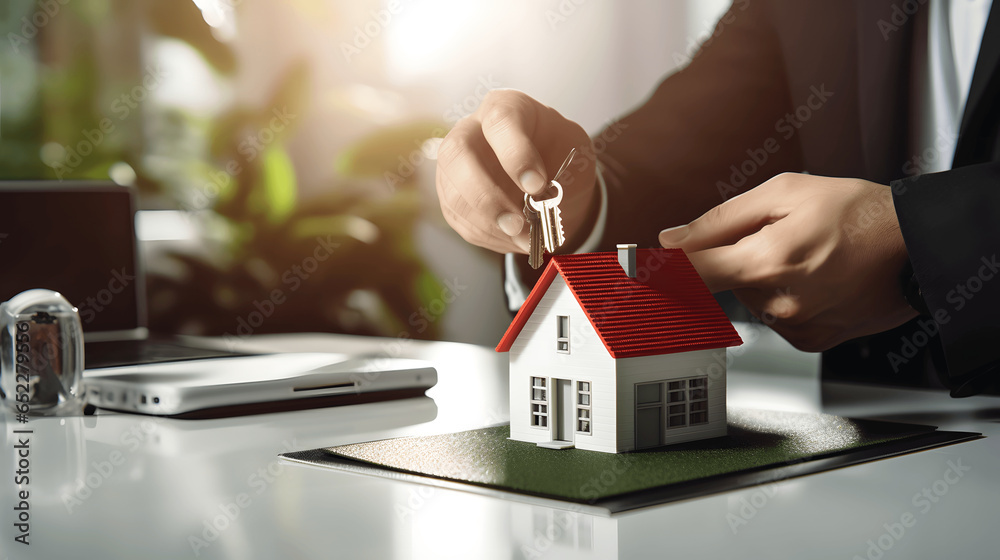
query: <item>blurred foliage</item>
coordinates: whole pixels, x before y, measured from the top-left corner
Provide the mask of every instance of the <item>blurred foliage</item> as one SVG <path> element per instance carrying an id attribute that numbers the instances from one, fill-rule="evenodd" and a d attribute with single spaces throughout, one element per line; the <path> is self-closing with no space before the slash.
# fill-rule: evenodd
<path id="1" fill-rule="evenodd" d="M 148 3 L 148 16 L 146 20 L 155 34 L 166 37 L 173 37 L 191 45 L 196 48 L 206 61 L 222 74 L 229 74 L 236 71 L 236 59 L 231 49 L 215 39 L 209 26 L 205 24 L 201 11 L 194 2 L 177 0 L 167 1 L 152 0 Z"/>
<path id="2" fill-rule="evenodd" d="M 181 40 L 197 51 L 222 79 L 231 80 L 239 64 L 230 46 L 217 40 L 191 0 L 89 0 L 85 3 L 69 3 L 19 49 L 0 49 L 0 97 L 3 101 L 0 170 L 3 178 L 108 178 L 110 168 L 124 161 L 136 172 L 135 182 L 146 201 L 193 211 L 187 214 L 213 236 L 195 252 L 171 251 L 164 259 L 171 274 L 150 275 L 147 292 L 150 303 L 150 327 L 155 331 L 214 335 L 311 331 L 436 338 L 437 324 L 418 321 L 420 310 L 431 304 L 441 307 L 442 287 L 419 258 L 412 236 L 421 212 L 420 196 L 408 175 L 390 190 L 381 180 L 374 188 L 371 177 L 381 178 L 383 169 L 396 170 L 398 155 L 413 152 L 414 139 L 429 137 L 436 123 L 420 123 L 378 130 L 333 158 L 340 180 L 303 202 L 288 142 L 295 129 L 295 121 L 272 127 L 277 108 L 302 116 L 309 110 L 309 71 L 305 62 L 291 66 L 264 107 L 231 106 L 208 120 L 174 109 L 139 106 L 140 118 L 129 118 L 129 111 L 105 112 L 147 76 L 140 46 L 151 37 Z M 29 0 L 2 0 L 0 31 L 17 34 L 23 17 L 30 19 L 38 5 Z M 102 131 L 100 141 L 90 143 L 94 131 Z M 22 80 L 12 86 L 9 76 Z M 202 134 L 206 142 L 191 141 Z"/>
<path id="3" fill-rule="evenodd" d="M 257 157 L 246 158 L 247 138 L 259 138 L 261 130 L 269 130 L 273 110 L 258 112 L 242 106 L 219 118 L 212 135 L 212 156 L 218 162 L 238 162 L 235 175 L 216 168 L 212 178 L 225 177 L 235 186 L 222 189 L 213 207 L 232 240 L 227 252 L 233 264 L 228 266 L 208 259 L 174 255 L 186 270 L 180 280 L 164 277 L 155 278 L 149 290 L 160 330 L 238 334 L 276 331 L 273 325 L 281 325 L 284 331 L 325 331 L 335 324 L 338 332 L 378 335 L 434 337 L 438 331 L 432 324 L 420 333 L 413 329 L 420 308 L 441 297 L 441 287 L 417 257 L 411 234 L 420 215 L 419 193 L 410 187 L 390 193 L 347 182 L 299 205 L 295 172 L 282 140 L 292 132 L 291 126 L 272 133 L 276 136 Z M 308 73 L 298 65 L 281 82 L 284 86 L 263 106 L 287 108 L 291 114 L 305 114 Z M 362 141 L 363 150 L 351 150 L 366 159 L 385 158 L 395 145 Z M 259 328 L 248 319 L 255 313 L 274 313 Z M 191 293 L 187 286 L 213 286 Z M 185 302 L 173 310 L 170 302 Z M 399 134 L 410 134 L 405 126 Z"/>
<path id="4" fill-rule="evenodd" d="M 360 140 L 353 146 L 339 154 L 335 163 L 337 171 L 346 176 L 384 178 L 386 171 L 395 172 L 399 170 L 401 163 L 400 158 L 405 158 L 404 154 L 410 154 L 421 147 L 419 144 L 415 145 L 414 139 L 426 139 L 444 136 L 445 129 L 441 123 L 430 121 L 420 121 L 397 127 L 380 130 Z M 408 178 L 400 176 L 404 180 Z"/>

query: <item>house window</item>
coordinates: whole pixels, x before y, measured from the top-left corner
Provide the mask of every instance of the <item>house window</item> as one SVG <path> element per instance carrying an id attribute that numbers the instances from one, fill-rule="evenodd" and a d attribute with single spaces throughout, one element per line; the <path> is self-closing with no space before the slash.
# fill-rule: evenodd
<path id="1" fill-rule="evenodd" d="M 662 387 L 662 383 L 647 383 L 645 384 L 637 385 L 636 391 L 637 405 L 649 405 L 660 404 L 662 401 L 661 393 Z"/>
<path id="2" fill-rule="evenodd" d="M 557 316 L 557 351 L 563 353 L 569 353 L 569 316 Z"/>
<path id="3" fill-rule="evenodd" d="M 577 431 L 581 433 L 590 434 L 591 433 L 591 382 L 579 381 L 577 385 Z"/>
<path id="4" fill-rule="evenodd" d="M 546 378 L 540 377 L 531 377 L 531 426 L 536 427 L 544 428 L 548 426 L 548 404 Z"/>
<path id="5" fill-rule="evenodd" d="M 706 424 L 708 422 L 707 403 L 707 377 L 703 377 L 688 380 L 689 390 L 689 405 L 690 409 L 689 420 L 690 425 Z"/>
<path id="6" fill-rule="evenodd" d="M 670 381 L 667 387 L 668 403 L 667 428 L 675 428 L 704 424 L 708 423 L 707 396 L 707 377 L 694 378 Z"/>
<path id="7" fill-rule="evenodd" d="M 667 428 L 673 428 L 683 427 L 687 425 L 687 411 L 686 398 L 687 380 L 678 380 L 676 381 L 670 381 L 667 386 L 668 391 L 667 396 L 668 405 Z"/>

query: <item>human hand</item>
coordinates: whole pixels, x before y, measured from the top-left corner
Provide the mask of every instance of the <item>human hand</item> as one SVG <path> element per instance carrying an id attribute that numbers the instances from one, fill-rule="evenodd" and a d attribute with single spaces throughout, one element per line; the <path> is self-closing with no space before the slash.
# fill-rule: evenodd
<path id="1" fill-rule="evenodd" d="M 567 239 L 584 227 L 595 198 L 595 157 L 590 138 L 581 126 L 521 92 L 513 90 L 493 90 L 473 114 L 460 120 L 444 139 L 438 150 L 436 185 L 443 214 L 450 225 L 469 242 L 499 252 L 528 252 L 528 228 L 524 226 L 524 192 L 540 198 L 549 181 L 572 148 L 578 150 L 573 161 L 560 180 L 564 193 L 560 208 Z"/>
<path id="2" fill-rule="evenodd" d="M 823 351 L 847 340 L 893 328 L 916 316 L 901 294 L 899 275 L 908 257 L 892 202 L 890 187 L 856 179 L 831 178 L 787 173 L 775 177 L 757 187 L 714 208 L 687 225 L 662 231 L 658 239 L 663 247 L 682 247 L 713 293 L 731 289 L 749 310 L 800 350 Z"/>

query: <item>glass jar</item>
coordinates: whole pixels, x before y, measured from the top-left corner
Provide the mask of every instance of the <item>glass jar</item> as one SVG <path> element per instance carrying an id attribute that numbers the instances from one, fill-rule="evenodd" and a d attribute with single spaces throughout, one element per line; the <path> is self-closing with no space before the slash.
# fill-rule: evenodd
<path id="1" fill-rule="evenodd" d="M 0 399 L 6 407 L 14 411 L 19 421 L 24 422 L 27 416 L 58 416 L 82 413 L 84 402 L 82 375 L 84 363 L 82 326 L 77 309 L 58 292 L 42 289 L 33 289 L 21 293 L 0 305 Z"/>

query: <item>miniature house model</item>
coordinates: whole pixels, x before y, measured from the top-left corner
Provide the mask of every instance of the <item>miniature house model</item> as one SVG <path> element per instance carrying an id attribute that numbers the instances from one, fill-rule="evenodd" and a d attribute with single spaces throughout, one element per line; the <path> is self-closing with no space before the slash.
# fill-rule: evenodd
<path id="1" fill-rule="evenodd" d="M 743 342 L 681 249 L 636 249 L 636 245 L 619 245 L 616 252 L 553 256 L 496 349 L 510 354 L 510 438 L 555 448 L 574 447 L 587 450 L 616 453 L 726 435 L 726 348 Z"/>

